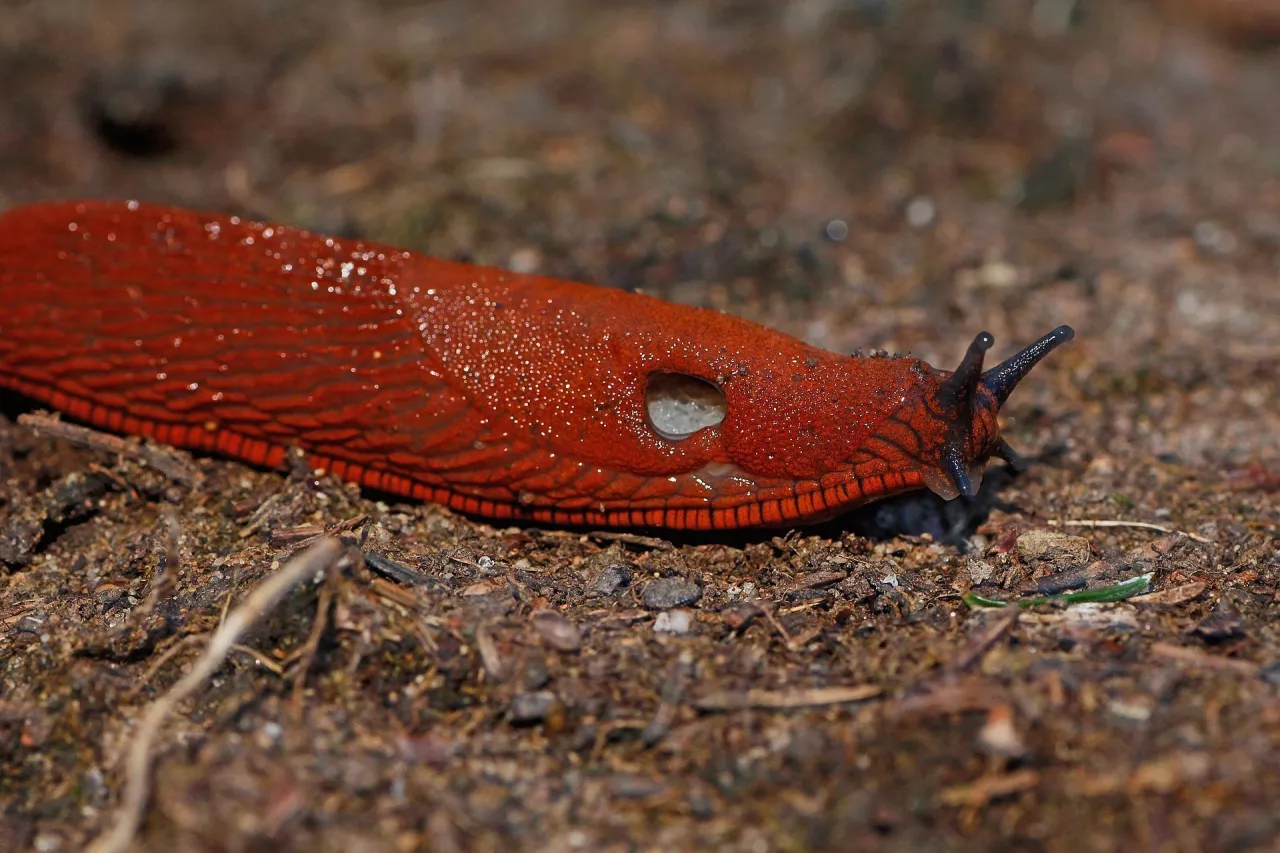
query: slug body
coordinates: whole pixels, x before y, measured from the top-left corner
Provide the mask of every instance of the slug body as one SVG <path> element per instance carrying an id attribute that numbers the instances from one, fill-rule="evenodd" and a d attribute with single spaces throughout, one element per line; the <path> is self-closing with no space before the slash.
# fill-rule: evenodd
<path id="1" fill-rule="evenodd" d="M 1020 378 L 1072 332 L 1062 326 L 1000 366 L 981 372 L 991 335 L 980 335 L 954 374 L 911 358 L 860 358 L 833 354 L 745 320 L 615 290 L 434 259 L 372 243 L 328 238 L 286 227 L 129 201 L 32 204 L 0 216 L 0 384 L 97 426 L 268 466 L 281 465 L 288 447 L 304 448 L 314 465 L 361 485 L 491 518 L 569 524 L 703 529 L 792 524 L 825 518 L 872 499 L 926 486 L 946 497 L 973 493 L 988 456 L 1014 458 L 1000 438 L 996 411 Z"/>

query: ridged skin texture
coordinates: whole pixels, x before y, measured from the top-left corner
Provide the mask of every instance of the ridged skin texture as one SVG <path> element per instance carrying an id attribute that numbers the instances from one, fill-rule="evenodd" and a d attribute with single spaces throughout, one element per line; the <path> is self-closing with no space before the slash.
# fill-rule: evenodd
<path id="1" fill-rule="evenodd" d="M 294 445 L 310 453 L 313 464 L 362 485 L 488 517 L 566 524 L 704 529 L 789 524 L 828 517 L 854 505 L 938 481 L 938 460 L 950 423 L 935 394 L 948 375 L 912 358 L 852 358 L 813 348 L 778 332 L 726 315 L 599 287 L 432 259 L 394 248 L 217 215 L 127 202 L 62 202 L 13 209 L 0 218 L 0 384 L 97 426 L 274 467 Z M 679 442 L 663 439 L 648 422 L 644 402 L 647 377 L 655 370 L 693 375 L 717 384 L 727 399 L 726 419 Z M 995 402 L 980 390 L 963 454 L 978 468 L 999 440 Z"/>

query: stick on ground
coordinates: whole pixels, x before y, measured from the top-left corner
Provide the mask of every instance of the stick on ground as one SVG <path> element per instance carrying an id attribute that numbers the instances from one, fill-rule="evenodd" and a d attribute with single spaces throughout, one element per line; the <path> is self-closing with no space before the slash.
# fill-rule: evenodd
<path id="1" fill-rule="evenodd" d="M 87 853 L 124 853 L 132 842 L 141 823 L 149 796 L 153 745 L 163 724 L 176 705 L 195 692 L 219 668 L 247 630 L 270 611 L 297 583 L 327 571 L 336 563 L 344 547 L 335 539 L 325 539 L 293 558 L 278 571 L 261 582 L 240 605 L 233 609 L 210 639 L 205 651 L 188 672 L 168 691 L 155 700 L 147 710 L 136 732 L 127 756 L 125 788 L 114 826 L 88 846 Z"/>

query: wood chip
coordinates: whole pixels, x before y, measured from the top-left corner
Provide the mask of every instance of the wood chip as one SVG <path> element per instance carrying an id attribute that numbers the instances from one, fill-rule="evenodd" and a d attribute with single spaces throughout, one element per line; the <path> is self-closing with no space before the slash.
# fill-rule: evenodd
<path id="1" fill-rule="evenodd" d="M 1208 586 L 1205 582 L 1196 581 L 1130 598 L 1128 602 L 1135 604 L 1176 605 L 1191 601 L 1199 597 Z"/>
<path id="2" fill-rule="evenodd" d="M 814 589 L 834 584 L 844 580 L 847 574 L 843 572 L 828 571 L 824 570 L 810 573 L 800 578 L 789 588 L 787 592 L 793 592 L 801 590 Z"/>
<path id="3" fill-rule="evenodd" d="M 956 673 L 966 670 L 985 655 L 985 653 L 1005 636 L 1017 622 L 1021 614 L 1019 608 L 1007 608 L 979 631 L 948 666 L 948 672 Z"/>

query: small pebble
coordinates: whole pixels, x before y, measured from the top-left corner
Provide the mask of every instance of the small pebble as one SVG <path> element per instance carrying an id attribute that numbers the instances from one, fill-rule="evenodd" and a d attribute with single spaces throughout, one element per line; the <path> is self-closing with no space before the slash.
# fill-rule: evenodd
<path id="1" fill-rule="evenodd" d="M 660 781 L 633 774 L 620 774 L 612 778 L 609 783 L 610 792 L 614 798 L 633 800 L 650 797 L 661 792 L 664 787 Z"/>
<path id="2" fill-rule="evenodd" d="M 619 589 L 629 585 L 632 575 L 629 567 L 622 564 L 614 564 L 607 567 L 592 584 L 591 590 L 599 596 L 609 596 L 613 594 Z"/>
<path id="3" fill-rule="evenodd" d="M 537 271 L 542 262 L 542 254 L 536 246 L 526 246 L 518 248 L 510 254 L 507 266 L 513 271 L 520 273 L 532 273 Z"/>
<path id="4" fill-rule="evenodd" d="M 1012 709 L 1007 705 L 997 705 L 988 711 L 987 719 L 978 736 L 978 741 L 985 751 L 992 755 L 1005 758 L 1020 758 L 1026 754 L 1027 748 L 1018 731 Z"/>
<path id="5" fill-rule="evenodd" d="M 557 611 L 546 609 L 534 611 L 532 619 L 535 630 L 548 645 L 556 650 L 568 652 L 579 650 L 582 643 L 582 635 L 580 629 Z"/>
<path id="6" fill-rule="evenodd" d="M 1018 273 L 1016 268 L 1007 262 L 999 261 L 993 261 L 984 265 L 979 271 L 980 281 L 985 287 L 995 289 L 1008 289 L 1018 282 Z"/>
<path id="7" fill-rule="evenodd" d="M 930 198 L 922 196 L 911 199 L 906 208 L 905 217 L 909 226 L 916 229 L 924 229 L 933 223 L 936 216 L 936 207 Z"/>
<path id="8" fill-rule="evenodd" d="M 543 658 L 536 656 L 526 658 L 522 663 L 519 672 L 519 682 L 522 690 L 532 692 L 541 690 L 551 682 L 551 675 Z"/>
<path id="9" fill-rule="evenodd" d="M 969 575 L 971 582 L 975 585 L 981 585 L 993 577 L 996 571 L 995 566 L 985 560 L 971 557 L 966 561 L 966 569 Z"/>
<path id="10" fill-rule="evenodd" d="M 1238 612 L 1228 605 L 1220 605 L 1215 611 L 1196 625 L 1192 630 L 1194 634 L 1207 643 L 1218 643 L 1239 638 L 1245 635 L 1244 624 Z"/>
<path id="11" fill-rule="evenodd" d="M 1044 559 L 1059 565 L 1084 565 L 1091 560 L 1092 554 L 1089 540 L 1084 538 L 1047 530 L 1029 530 L 1019 535 L 1016 544 L 1018 555 L 1024 559 Z"/>
<path id="12" fill-rule="evenodd" d="M 686 609 L 679 608 L 677 609 L 665 610 L 658 614 L 654 623 L 653 630 L 658 633 L 667 633 L 675 635 L 683 635 L 689 633 L 692 625 L 692 612 Z"/>
<path id="13" fill-rule="evenodd" d="M 1114 716 L 1123 720 L 1135 723 L 1146 723 L 1150 718 L 1154 710 L 1154 701 L 1151 697 L 1139 694 L 1132 694 L 1111 699 L 1107 704 L 1108 709 Z"/>
<path id="14" fill-rule="evenodd" d="M 1263 667 L 1259 670 L 1259 674 L 1263 681 L 1273 686 L 1280 687 L 1280 660 Z"/>
<path id="15" fill-rule="evenodd" d="M 658 578 L 648 584 L 643 591 L 642 600 L 645 606 L 650 609 L 662 610 L 691 605 L 697 602 L 701 596 L 701 590 L 696 584 L 678 577 Z"/>
<path id="16" fill-rule="evenodd" d="M 542 721 L 549 715 L 558 701 L 556 695 L 549 691 L 539 691 L 519 694 L 513 699 L 509 709 L 509 720 L 514 725 L 531 725 Z"/>
<path id="17" fill-rule="evenodd" d="M 1204 221 L 1197 224 L 1193 230 L 1194 240 L 1201 249 L 1218 254 L 1223 255 L 1232 253 L 1237 246 L 1238 242 L 1234 234 L 1217 223 L 1210 221 Z"/>

